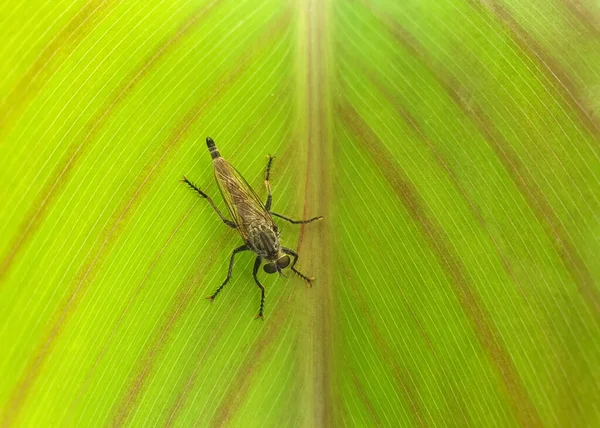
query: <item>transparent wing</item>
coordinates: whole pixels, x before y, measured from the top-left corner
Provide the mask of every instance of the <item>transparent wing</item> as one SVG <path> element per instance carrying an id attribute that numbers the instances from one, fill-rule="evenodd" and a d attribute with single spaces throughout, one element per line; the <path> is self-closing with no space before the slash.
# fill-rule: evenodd
<path id="1" fill-rule="evenodd" d="M 213 164 L 215 176 L 218 186 L 232 219 L 237 226 L 239 232 L 245 241 L 248 237 L 248 231 L 250 224 L 261 223 L 273 228 L 273 221 L 270 214 L 266 210 L 262 201 L 242 176 L 231 164 L 221 157 L 213 160 Z"/>

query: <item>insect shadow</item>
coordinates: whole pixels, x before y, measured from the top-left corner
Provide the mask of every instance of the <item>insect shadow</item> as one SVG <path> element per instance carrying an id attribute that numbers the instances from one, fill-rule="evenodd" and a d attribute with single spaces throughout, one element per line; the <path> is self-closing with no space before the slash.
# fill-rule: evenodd
<path id="1" fill-rule="evenodd" d="M 207 136 L 206 143 L 212 158 L 215 178 L 232 220 L 227 219 L 216 206 L 210 197 L 184 176 L 182 181 L 207 200 L 217 214 L 226 225 L 237 230 L 245 243 L 234 249 L 230 259 L 227 277 L 212 295 L 205 297 L 212 302 L 231 278 L 235 255 L 244 251 L 254 251 L 257 255 L 253 269 L 253 277 L 261 292 L 261 301 L 259 311 L 255 318 L 264 319 L 263 315 L 265 298 L 265 289 L 257 277 L 258 270 L 262 262 L 265 261 L 263 268 L 266 273 L 271 274 L 277 272 L 281 275 L 283 270 L 290 265 L 290 255 L 293 259 L 290 269 L 304 280 L 308 286 L 312 286 L 313 277 L 308 277 L 295 268 L 299 256 L 295 251 L 280 244 L 280 233 L 271 216 L 275 216 L 294 224 L 301 224 L 321 220 L 322 216 L 315 217 L 307 220 L 295 220 L 280 214 L 271 211 L 272 195 L 269 181 L 271 168 L 274 158 L 269 154 L 265 172 L 265 178 L 264 182 L 268 195 L 264 204 L 256 193 L 238 171 L 227 161 L 222 157 L 213 140 Z"/>

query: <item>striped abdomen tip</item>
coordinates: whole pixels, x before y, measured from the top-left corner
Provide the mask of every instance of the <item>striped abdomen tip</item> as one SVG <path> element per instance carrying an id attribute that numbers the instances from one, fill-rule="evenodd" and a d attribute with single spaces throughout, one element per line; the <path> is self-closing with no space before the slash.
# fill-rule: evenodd
<path id="1" fill-rule="evenodd" d="M 213 159 L 220 157 L 220 154 L 212 138 L 208 137 L 206 139 L 206 143 L 212 158 Z"/>

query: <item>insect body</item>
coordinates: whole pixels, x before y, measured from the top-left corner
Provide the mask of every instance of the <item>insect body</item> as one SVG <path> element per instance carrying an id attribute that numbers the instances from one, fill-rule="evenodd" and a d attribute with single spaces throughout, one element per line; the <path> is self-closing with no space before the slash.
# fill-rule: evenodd
<path id="1" fill-rule="evenodd" d="M 230 215 L 233 221 L 226 218 L 215 205 L 212 199 L 184 176 L 181 181 L 185 183 L 207 200 L 225 224 L 237 230 L 244 241 L 244 245 L 238 247 L 233 250 L 230 260 L 228 273 L 226 279 L 216 291 L 206 298 L 213 301 L 218 294 L 231 278 L 235 255 L 240 252 L 251 250 L 257 254 L 253 270 L 253 276 L 257 285 L 261 290 L 261 301 L 259 311 L 255 318 L 263 318 L 265 291 L 264 287 L 257 278 L 257 273 L 262 261 L 266 261 L 263 270 L 270 274 L 277 272 L 281 274 L 282 270 L 288 267 L 292 258 L 291 270 L 305 280 L 310 287 L 313 278 L 307 277 L 295 268 L 298 257 L 296 252 L 280 244 L 280 233 L 273 220 L 272 215 L 295 224 L 308 223 L 322 219 L 322 216 L 297 221 L 271 211 L 272 197 L 269 181 L 273 158 L 269 154 L 265 175 L 265 184 L 268 195 L 264 204 L 258 196 L 238 171 L 227 161 L 220 154 L 213 140 L 208 136 L 206 142 L 213 161 L 215 178 Z"/>

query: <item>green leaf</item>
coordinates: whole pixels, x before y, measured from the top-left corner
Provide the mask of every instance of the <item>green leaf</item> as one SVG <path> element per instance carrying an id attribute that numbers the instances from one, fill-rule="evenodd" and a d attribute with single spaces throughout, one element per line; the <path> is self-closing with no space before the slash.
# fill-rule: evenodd
<path id="1" fill-rule="evenodd" d="M 106 0 L 48 1 L 0 3 L 0 319 L 0 422 L 9 426 L 169 425 L 192 426 L 592 426 L 600 424 L 600 261 L 600 8 L 592 1 L 447 0 L 435 1 L 332 0 L 299 2 L 240 0 L 145 2 Z M 283 243 L 299 252 L 298 269 L 317 279 L 311 289 L 290 272 L 284 277 L 257 274 L 267 290 L 264 322 L 254 319 L 261 296 L 252 276 L 253 256 L 247 252 L 237 255 L 232 279 L 212 304 L 205 299 L 223 282 L 232 250 L 243 241 L 223 224 L 206 201 L 177 181 L 185 174 L 226 211 L 218 192 L 204 140 L 209 136 L 263 198 L 266 154 L 276 156 L 271 175 L 275 211 L 297 219 L 323 215 L 324 221 L 298 226 L 277 219 Z"/>

